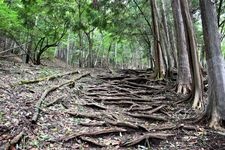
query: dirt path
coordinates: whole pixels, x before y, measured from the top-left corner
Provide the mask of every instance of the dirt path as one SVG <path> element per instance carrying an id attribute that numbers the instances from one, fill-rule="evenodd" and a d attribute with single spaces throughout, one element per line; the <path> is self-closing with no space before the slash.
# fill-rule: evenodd
<path id="1" fill-rule="evenodd" d="M 4 147 L 11 149 L 107 149 L 193 149 L 223 149 L 225 141 L 224 137 L 200 125 L 192 124 L 183 121 L 196 115 L 193 110 L 189 109 L 191 105 L 187 103 L 179 103 L 181 99 L 174 91 L 174 82 L 170 81 L 158 81 L 151 79 L 152 72 L 144 70 L 120 70 L 113 74 L 109 73 L 103 69 L 75 70 L 66 69 L 61 67 L 47 67 L 39 66 L 33 67 L 19 64 L 15 65 L 9 62 L 1 62 L 0 75 L 0 149 Z M 26 81 L 35 81 L 30 83 Z"/>

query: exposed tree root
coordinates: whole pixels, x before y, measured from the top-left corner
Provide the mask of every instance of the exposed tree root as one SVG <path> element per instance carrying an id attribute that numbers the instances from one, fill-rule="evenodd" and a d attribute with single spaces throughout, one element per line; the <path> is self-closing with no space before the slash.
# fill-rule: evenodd
<path id="1" fill-rule="evenodd" d="M 225 129 L 221 127 L 221 119 L 216 109 L 213 109 L 213 110 L 210 122 L 209 123 L 209 127 L 219 131 L 221 131 L 225 132 Z"/>
<path id="2" fill-rule="evenodd" d="M 123 88 L 120 87 L 115 85 L 111 85 L 112 87 L 122 92 L 129 93 L 131 93 L 131 91 L 127 89 Z M 139 95 L 138 97 L 140 97 Z"/>
<path id="3" fill-rule="evenodd" d="M 88 88 L 87 92 L 92 92 L 99 91 L 97 92 L 104 91 L 108 91 L 108 89 L 106 87 L 102 88 L 103 87 L 100 87 L 96 88 Z"/>
<path id="4" fill-rule="evenodd" d="M 85 95 L 90 96 L 97 97 L 101 96 L 108 97 L 117 96 L 126 97 L 130 96 L 128 97 L 138 97 L 133 95 L 134 94 L 120 93 L 111 94 L 105 93 L 88 93 Z"/>
<path id="5" fill-rule="evenodd" d="M 124 84 L 114 84 L 117 85 L 119 87 L 123 88 L 130 89 L 134 90 L 138 88 L 135 87 L 130 85 Z"/>
<path id="6" fill-rule="evenodd" d="M 98 78 L 105 80 L 120 80 L 131 77 L 128 75 L 121 75 L 123 76 L 119 75 L 121 76 L 98 76 Z"/>
<path id="7" fill-rule="evenodd" d="M 186 97 L 181 100 L 178 101 L 174 103 L 176 105 L 190 100 L 192 96 L 192 94 L 188 94 Z"/>
<path id="8" fill-rule="evenodd" d="M 48 107 L 52 106 L 60 101 L 65 97 L 63 96 L 61 96 L 57 98 L 51 102 L 47 104 L 46 103 L 46 107 Z"/>
<path id="9" fill-rule="evenodd" d="M 153 120 L 162 121 L 166 121 L 168 120 L 164 117 L 159 116 L 155 116 L 147 114 L 138 114 L 124 113 L 132 117 L 144 119 Z"/>
<path id="10" fill-rule="evenodd" d="M 152 106 L 146 108 L 140 107 L 139 108 L 132 108 L 129 111 L 148 111 L 148 114 L 151 114 L 160 110 L 160 109 L 164 108 L 166 105 L 161 105 L 153 109 L 152 109 Z M 148 111 L 149 109 L 150 111 Z M 152 110 L 151 109 L 152 109 Z"/>
<path id="11" fill-rule="evenodd" d="M 159 106 L 149 111 L 148 110 L 148 114 L 151 114 L 156 112 L 165 107 L 167 105 L 162 105 L 160 106 Z"/>
<path id="12" fill-rule="evenodd" d="M 91 114 L 89 113 L 85 113 L 71 112 L 65 112 L 68 113 L 70 115 L 75 116 L 73 117 L 83 118 L 87 118 L 95 120 L 100 120 L 100 121 L 104 119 L 101 117 L 103 115 L 100 113 Z"/>
<path id="13" fill-rule="evenodd" d="M 104 104 L 107 105 L 118 105 L 122 107 L 129 107 L 133 106 L 131 107 L 136 106 L 140 106 L 138 104 L 130 101 L 117 101 L 119 102 L 115 101 L 116 102 L 112 101 L 105 101 Z"/>
<path id="14" fill-rule="evenodd" d="M 200 131 L 200 128 L 196 126 L 192 125 L 187 125 L 181 124 L 176 128 L 181 128 L 187 130 Z"/>
<path id="15" fill-rule="evenodd" d="M 47 80 L 47 81 L 52 80 L 58 78 L 60 78 L 67 75 L 71 75 L 76 74 L 81 72 L 78 71 L 71 71 L 73 72 L 68 72 L 63 74 L 59 74 L 50 76 L 37 79 L 31 80 L 25 80 L 21 81 L 15 85 L 31 84 L 36 83 Z"/>
<path id="16" fill-rule="evenodd" d="M 177 92 L 178 94 L 182 94 L 186 95 L 186 94 L 190 93 L 191 89 L 191 85 L 189 84 L 178 84 L 177 87 Z"/>
<path id="17" fill-rule="evenodd" d="M 32 119 L 32 123 L 36 123 L 37 122 L 40 111 L 41 106 L 46 96 L 51 92 L 57 89 L 59 86 L 55 86 L 50 88 L 46 90 L 45 90 L 41 97 L 38 101 L 35 106 L 35 113 L 33 115 Z"/>
<path id="18" fill-rule="evenodd" d="M 131 123 L 127 122 L 115 121 L 117 122 L 113 121 L 115 122 L 108 120 L 107 119 L 107 124 L 108 122 L 111 126 L 112 125 L 120 127 L 123 127 L 135 129 L 139 129 L 139 126 L 135 125 Z"/>
<path id="19" fill-rule="evenodd" d="M 80 123 L 79 125 L 91 127 L 96 126 L 106 126 L 106 124 L 107 123 L 103 122 L 89 123 L 91 122 L 87 123 Z"/>
<path id="20" fill-rule="evenodd" d="M 110 128 L 108 129 L 102 129 L 104 130 L 89 132 L 91 131 L 80 133 L 76 133 L 72 135 L 60 138 L 61 139 L 55 140 L 59 142 L 62 141 L 66 142 L 68 141 L 81 136 L 97 136 L 106 134 L 115 133 L 126 132 L 127 130 L 120 128 Z"/>
<path id="21" fill-rule="evenodd" d="M 177 125 L 173 124 L 168 124 L 162 127 L 158 126 L 155 128 L 151 128 L 148 130 L 153 131 L 159 131 L 172 130 L 177 128 Z"/>
<path id="22" fill-rule="evenodd" d="M 8 143 L 6 144 L 4 150 L 8 150 L 15 149 L 15 147 L 14 146 L 21 140 L 25 133 L 24 132 L 23 130 L 22 132 L 21 132 L 16 136 Z"/>
<path id="23" fill-rule="evenodd" d="M 191 121 L 189 122 L 194 123 L 200 123 L 202 122 L 207 123 L 207 122 L 209 123 L 209 127 L 216 130 L 220 131 L 225 132 L 225 129 L 221 126 L 222 122 L 222 121 L 217 111 L 216 110 L 212 110 L 212 112 L 210 113 L 205 112 L 207 111 L 202 112 L 197 118 L 191 119 L 190 119 Z M 212 116 L 209 116 L 210 115 Z"/>
<path id="24" fill-rule="evenodd" d="M 142 98 L 126 97 L 101 97 L 93 98 L 93 100 L 98 101 L 119 101 L 117 102 L 121 101 L 125 101 L 140 102 L 152 102 L 158 100 L 163 100 L 167 98 L 163 96 L 158 96 L 160 97 L 156 97 L 149 99 Z"/>
<path id="25" fill-rule="evenodd" d="M 134 107 L 136 108 L 132 107 L 127 111 L 132 111 L 130 112 L 137 111 L 145 111 L 153 109 L 152 108 L 152 106 L 146 107 L 144 107 L 144 108 L 140 106 L 141 107 Z"/>
<path id="26" fill-rule="evenodd" d="M 45 98 L 49 93 L 54 91 L 59 88 L 65 85 L 68 85 L 75 84 L 75 81 L 80 80 L 80 79 L 89 75 L 90 75 L 90 73 L 86 73 L 82 75 L 78 77 L 77 77 L 72 80 L 67 81 L 59 85 L 55 86 L 52 87 L 44 91 L 44 92 L 41 97 L 38 101 L 35 106 L 35 111 L 32 118 L 32 122 L 34 125 L 37 121 L 39 116 L 41 106 Z"/>
<path id="27" fill-rule="evenodd" d="M 98 104 L 94 103 L 86 103 L 88 104 L 83 104 L 83 106 L 85 106 L 99 109 L 103 110 L 107 110 L 107 108 Z"/>
<path id="28" fill-rule="evenodd" d="M 124 121 L 116 121 L 119 119 L 115 119 L 110 116 L 106 114 L 97 113 L 93 114 L 85 113 L 69 112 L 66 112 L 69 114 L 73 116 L 83 118 L 87 118 L 95 120 L 103 121 L 105 122 L 91 124 L 87 123 L 82 123 L 79 125 L 92 126 L 106 126 L 108 124 L 112 126 L 122 127 L 125 128 L 136 129 L 140 129 L 145 131 L 149 131 L 146 128 L 139 125 L 136 125 L 132 123 Z"/>
<path id="29" fill-rule="evenodd" d="M 107 146 L 103 144 L 94 140 L 95 139 L 92 139 L 87 137 L 81 136 L 78 138 L 85 142 L 95 147 L 104 147 Z"/>
<path id="30" fill-rule="evenodd" d="M 98 98 L 93 98 L 93 100 L 98 101 L 122 101 L 123 100 L 128 101 L 143 102 L 148 102 L 152 100 L 142 98 L 138 98 L 124 97 L 100 97 Z"/>
<path id="31" fill-rule="evenodd" d="M 125 142 L 119 146 L 126 147 L 134 146 L 140 143 L 145 140 L 155 139 L 164 140 L 168 138 L 166 137 L 170 137 L 175 135 L 174 134 L 170 134 L 158 133 L 148 133 L 144 135 L 142 135 L 140 136 L 135 139 L 131 140 L 132 141 Z"/>
<path id="32" fill-rule="evenodd" d="M 202 109 L 203 105 L 201 91 L 198 91 L 198 90 L 194 92 L 193 101 L 193 103 L 192 108 L 195 109 L 200 109 L 198 110 Z"/>
<path id="33" fill-rule="evenodd" d="M 130 82 L 139 83 L 139 84 L 142 83 L 146 83 L 151 80 L 149 80 L 149 79 L 141 77 L 138 77 L 134 78 L 126 78 L 122 80 Z"/>
<path id="34" fill-rule="evenodd" d="M 134 94 L 141 95 L 152 95 L 152 94 L 157 92 L 159 90 L 150 90 L 152 91 L 146 90 L 142 90 L 133 92 Z"/>
<path id="35" fill-rule="evenodd" d="M 163 87 L 161 86 L 152 86 L 141 84 L 134 83 L 132 82 L 124 81 L 123 83 L 127 84 L 136 88 L 139 87 L 149 89 L 159 90 L 163 90 Z"/>

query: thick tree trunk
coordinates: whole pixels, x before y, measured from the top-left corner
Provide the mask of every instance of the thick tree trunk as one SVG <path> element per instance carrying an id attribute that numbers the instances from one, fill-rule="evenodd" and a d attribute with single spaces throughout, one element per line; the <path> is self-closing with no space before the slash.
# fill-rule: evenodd
<path id="1" fill-rule="evenodd" d="M 181 11 L 180 0 L 173 0 L 172 3 L 173 12 L 174 18 L 174 22 L 176 29 L 176 35 L 178 54 L 178 75 L 177 84 L 178 84 L 177 88 L 177 92 L 180 93 L 187 94 L 188 91 L 191 90 L 191 75 L 190 71 L 188 55 L 187 48 L 188 48 L 187 44 L 188 44 L 186 39 L 185 32 L 186 32 L 185 29 Z"/>
<path id="2" fill-rule="evenodd" d="M 200 4 L 202 19 L 203 28 L 204 40 L 206 52 L 206 56 L 208 68 L 209 83 L 208 98 L 208 103 L 206 111 L 207 112 L 207 116 L 211 119 L 210 126 L 211 127 L 216 128 L 220 127 L 219 123 L 220 119 L 225 120 L 225 98 L 224 100 L 225 94 L 225 64 L 221 54 L 220 40 L 218 31 L 218 27 L 216 17 L 216 9 L 212 1 L 210 0 L 200 0 Z"/>
<path id="3" fill-rule="evenodd" d="M 193 103 L 193 108 L 201 108 L 202 104 L 202 81 L 200 71 L 200 65 L 199 61 L 197 57 L 197 48 L 195 38 L 194 30 L 192 20 L 190 15 L 188 1 L 186 0 L 180 0 L 181 4 L 183 18 L 186 29 L 187 33 L 186 31 L 187 40 L 189 47 L 188 46 L 189 52 L 189 60 L 192 76 L 192 81 Z"/>
<path id="4" fill-rule="evenodd" d="M 157 9 L 156 0 L 152 0 L 150 1 L 151 5 L 151 9 L 153 26 L 154 44 L 155 58 L 155 72 L 156 78 L 161 79 L 163 79 L 165 74 L 165 70 L 163 62 L 162 49 L 161 45 L 159 29 L 159 25 L 157 16 L 158 11 Z"/>

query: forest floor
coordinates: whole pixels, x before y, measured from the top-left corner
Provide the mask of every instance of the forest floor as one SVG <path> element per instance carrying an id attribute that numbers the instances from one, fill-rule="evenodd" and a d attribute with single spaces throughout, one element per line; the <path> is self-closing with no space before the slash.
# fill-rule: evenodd
<path id="1" fill-rule="evenodd" d="M 118 70 L 112 73 L 105 69 L 74 69 L 70 68 L 65 65 L 60 66 L 61 62 L 52 62 L 45 66 L 33 66 L 5 61 L 0 61 L 0 149 L 9 149 L 13 150 L 18 149 L 26 150 L 47 149 L 61 150 L 66 149 L 136 149 L 145 150 L 150 149 L 173 150 L 179 149 L 198 150 L 204 150 L 213 149 L 220 150 L 225 149 L 225 135 L 212 130 L 203 124 L 191 124 L 187 122 L 187 118 L 194 118 L 197 114 L 191 108 L 191 102 L 182 102 L 183 98 L 175 93 L 175 81 L 159 80 L 155 80 L 151 78 L 153 72 L 149 70 Z"/>

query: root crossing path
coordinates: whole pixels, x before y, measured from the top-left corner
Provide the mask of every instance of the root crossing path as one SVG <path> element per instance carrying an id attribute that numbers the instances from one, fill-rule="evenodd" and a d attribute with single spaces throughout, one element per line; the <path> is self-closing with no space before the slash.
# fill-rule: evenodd
<path id="1" fill-rule="evenodd" d="M 63 68 L 49 67 L 32 67 L 24 65 L 15 65 L 8 63 L 3 63 L 0 73 L 1 77 L 0 84 L 0 148 L 7 149 L 108 149 L 181 149 L 218 148 L 222 142 L 219 135 L 207 129 L 200 125 L 186 123 L 185 120 L 196 116 L 189 103 L 183 103 L 183 99 L 177 95 L 174 88 L 175 82 L 164 80 L 157 80 L 151 79 L 153 72 L 148 70 L 119 70 L 112 74 L 107 72 L 102 69 L 82 70 L 76 71 Z M 210 139 L 217 139 L 218 145 L 214 143 L 210 144 Z"/>

